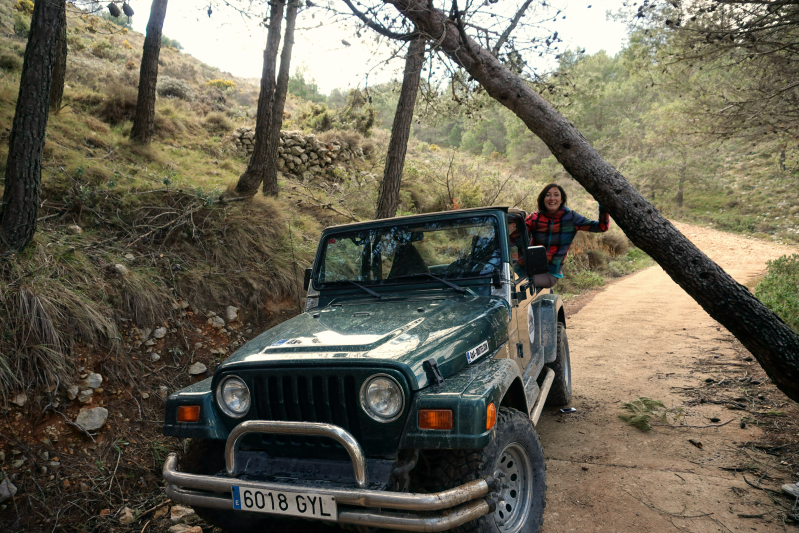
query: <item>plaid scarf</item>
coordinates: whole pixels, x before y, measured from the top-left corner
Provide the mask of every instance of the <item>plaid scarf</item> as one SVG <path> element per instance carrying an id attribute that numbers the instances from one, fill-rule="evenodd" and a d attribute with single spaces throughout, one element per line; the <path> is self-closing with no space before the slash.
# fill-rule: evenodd
<path id="1" fill-rule="evenodd" d="M 610 221 L 609 214 L 600 207 L 599 214 L 600 221 L 590 220 L 564 206 L 556 212 L 552 214 L 536 212 L 529 214 L 525 221 L 532 245 L 545 247 L 549 264 L 549 273 L 558 278 L 562 278 L 562 264 L 573 241 L 578 231 L 603 232 L 608 231 Z"/>

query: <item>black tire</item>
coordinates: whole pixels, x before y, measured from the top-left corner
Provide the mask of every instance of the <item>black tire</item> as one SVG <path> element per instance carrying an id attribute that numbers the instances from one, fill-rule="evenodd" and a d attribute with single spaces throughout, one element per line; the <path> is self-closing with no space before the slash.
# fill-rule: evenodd
<path id="1" fill-rule="evenodd" d="M 206 522 L 221 529 L 232 533 L 259 532 L 267 531 L 274 532 L 284 530 L 288 521 L 279 517 L 257 513 L 244 512 L 192 506 L 197 515 Z M 180 460 L 180 470 L 189 473 L 205 475 L 214 475 L 225 468 L 224 456 L 225 442 L 221 441 L 198 439 L 191 439 L 188 444 L 186 450 Z"/>
<path id="2" fill-rule="evenodd" d="M 539 438 L 529 418 L 515 409 L 500 407 L 494 438 L 486 448 L 475 450 L 450 450 L 433 452 L 430 462 L 434 467 L 430 470 L 429 484 L 439 490 L 458 486 L 470 481 L 500 472 L 505 475 L 500 479 L 504 486 L 496 500 L 498 504 L 496 511 L 452 530 L 462 533 L 538 533 L 542 524 L 545 504 L 546 478 L 546 467 Z"/>
<path id="3" fill-rule="evenodd" d="M 558 322 L 557 327 L 557 353 L 556 360 L 552 363 L 545 365 L 555 371 L 555 377 L 546 400 L 546 406 L 560 407 L 568 405 L 571 401 L 572 395 L 570 356 L 565 324 Z"/>

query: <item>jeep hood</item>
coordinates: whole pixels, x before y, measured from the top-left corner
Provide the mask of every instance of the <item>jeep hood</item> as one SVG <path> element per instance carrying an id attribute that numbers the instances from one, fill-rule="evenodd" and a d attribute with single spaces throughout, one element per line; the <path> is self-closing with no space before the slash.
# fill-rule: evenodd
<path id="1" fill-rule="evenodd" d="M 509 314 L 503 299 L 487 296 L 458 296 L 452 297 L 393 299 L 334 303 L 323 308 L 315 308 L 268 330 L 246 344 L 217 368 L 217 372 L 256 367 L 295 366 L 300 372 L 307 367 L 350 365 L 397 368 L 405 374 L 412 389 L 424 388 L 429 382 L 422 363 L 430 359 L 434 360 L 445 378 L 486 357 L 507 341 Z"/>

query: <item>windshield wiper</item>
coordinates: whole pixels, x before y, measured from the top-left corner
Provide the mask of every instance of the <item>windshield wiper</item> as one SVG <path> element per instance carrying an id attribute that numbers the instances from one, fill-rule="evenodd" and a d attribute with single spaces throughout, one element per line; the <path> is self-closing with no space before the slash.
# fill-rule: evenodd
<path id="1" fill-rule="evenodd" d="M 391 280 L 396 280 L 405 278 L 409 278 L 425 276 L 431 278 L 444 284 L 448 286 L 461 293 L 466 293 L 468 290 L 444 279 L 429 273 L 413 273 L 395 277 Z"/>
<path id="2" fill-rule="evenodd" d="M 383 297 L 382 295 L 362 285 L 357 283 L 354 281 L 347 279 L 349 280 L 343 280 L 363 290 L 378 299 L 382 299 Z"/>

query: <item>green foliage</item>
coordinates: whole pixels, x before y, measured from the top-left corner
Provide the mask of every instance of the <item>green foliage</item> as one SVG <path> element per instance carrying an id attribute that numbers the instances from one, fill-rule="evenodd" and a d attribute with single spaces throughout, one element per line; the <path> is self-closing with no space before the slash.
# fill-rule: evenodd
<path id="1" fill-rule="evenodd" d="M 14 32 L 18 35 L 27 38 L 30 28 L 30 17 L 24 14 L 19 13 L 15 13 L 13 19 L 13 24 Z"/>
<path id="2" fill-rule="evenodd" d="M 301 64 L 289 78 L 288 88 L 288 92 L 306 101 L 316 103 L 322 103 L 326 101 L 325 95 L 320 92 L 315 79 L 310 78 L 306 81 L 306 76 L 309 72 L 307 65 Z"/>
<path id="3" fill-rule="evenodd" d="M 168 38 L 167 36 L 162 34 L 161 39 L 161 45 L 166 47 L 170 47 L 179 50 L 183 50 L 183 47 L 177 40 Z"/>
<path id="4" fill-rule="evenodd" d="M 755 296 L 766 306 L 782 318 L 784 322 L 799 333 L 799 254 L 794 254 L 790 256 L 783 256 L 778 259 L 767 262 L 767 274 L 757 286 L 755 290 Z"/>
<path id="5" fill-rule="evenodd" d="M 619 408 L 625 410 L 628 414 L 620 414 L 619 418 L 628 424 L 643 431 L 649 431 L 652 427 L 650 419 L 658 420 L 664 425 L 675 425 L 684 414 L 684 410 L 682 407 L 672 408 L 666 408 L 661 401 L 652 399 L 647 397 L 641 397 L 631 402 L 622 404 Z"/>

